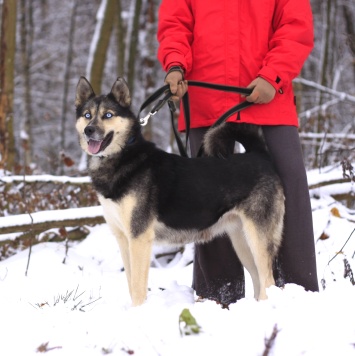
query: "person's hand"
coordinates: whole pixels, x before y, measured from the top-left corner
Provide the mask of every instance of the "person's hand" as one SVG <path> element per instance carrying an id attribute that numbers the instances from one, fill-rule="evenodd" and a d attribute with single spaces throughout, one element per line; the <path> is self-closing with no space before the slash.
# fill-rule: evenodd
<path id="1" fill-rule="evenodd" d="M 270 102 L 274 99 L 276 93 L 276 89 L 267 81 L 264 79 L 260 77 L 259 77 L 254 80 L 248 85 L 248 88 L 254 88 L 251 94 L 247 96 L 246 95 L 246 100 L 257 104 L 266 104 Z"/>
<path id="2" fill-rule="evenodd" d="M 176 101 L 180 100 L 183 97 L 187 90 L 187 81 L 183 79 L 183 73 L 177 70 L 175 71 L 169 71 L 165 78 L 165 83 L 170 85 L 170 90 L 173 95 L 170 100 Z"/>

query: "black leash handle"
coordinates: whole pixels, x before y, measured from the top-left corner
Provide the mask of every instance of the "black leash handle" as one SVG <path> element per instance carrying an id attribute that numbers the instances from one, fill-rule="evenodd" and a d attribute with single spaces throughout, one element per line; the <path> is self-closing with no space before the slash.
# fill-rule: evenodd
<path id="1" fill-rule="evenodd" d="M 174 116 L 175 106 L 173 102 L 169 101 L 170 97 L 173 95 L 170 91 L 170 86 L 167 84 L 160 88 L 144 101 L 140 108 L 138 116 L 149 105 L 155 101 L 165 92 L 165 95 L 152 109 L 145 118 L 140 118 L 140 122 L 142 126 L 146 125 L 150 117 L 156 114 L 166 102 L 168 102 L 171 116 L 171 122 L 178 148 L 181 156 L 188 157 L 187 150 L 190 128 L 190 109 L 188 92 L 186 92 L 182 99 L 185 122 L 186 137 L 185 148 L 182 142 L 174 123 Z M 253 90 L 252 88 L 239 87 L 235 86 L 224 85 L 206 82 L 188 80 L 188 86 L 193 86 L 222 91 L 236 93 L 244 95 L 250 95 Z M 217 127 L 227 120 L 230 116 L 252 105 L 252 102 L 245 101 L 234 106 L 219 117 L 211 127 Z M 202 145 L 199 150 L 198 157 L 202 155 Z"/>
<path id="2" fill-rule="evenodd" d="M 253 90 L 253 89 L 249 88 L 234 86 L 218 84 L 206 82 L 204 82 L 189 80 L 188 83 L 189 86 L 195 86 L 200 87 L 217 90 L 221 91 L 230 92 L 246 95 L 250 95 Z"/>

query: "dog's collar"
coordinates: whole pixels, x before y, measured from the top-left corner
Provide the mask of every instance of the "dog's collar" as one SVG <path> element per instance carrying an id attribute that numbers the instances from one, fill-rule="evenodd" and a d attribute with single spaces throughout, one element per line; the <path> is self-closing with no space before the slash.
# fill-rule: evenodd
<path id="1" fill-rule="evenodd" d="M 128 145 L 130 145 L 134 143 L 136 139 L 136 137 L 134 136 L 132 136 L 128 139 L 127 144 Z"/>

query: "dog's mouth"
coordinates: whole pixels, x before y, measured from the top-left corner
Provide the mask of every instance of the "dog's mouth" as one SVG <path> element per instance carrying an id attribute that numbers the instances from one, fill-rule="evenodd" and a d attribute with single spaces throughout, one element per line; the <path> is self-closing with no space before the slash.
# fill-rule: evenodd
<path id="1" fill-rule="evenodd" d="M 112 141 L 114 132 L 112 131 L 108 133 L 103 140 L 99 140 L 89 139 L 88 144 L 88 150 L 90 154 L 95 155 L 105 150 L 105 148 L 109 146 Z"/>

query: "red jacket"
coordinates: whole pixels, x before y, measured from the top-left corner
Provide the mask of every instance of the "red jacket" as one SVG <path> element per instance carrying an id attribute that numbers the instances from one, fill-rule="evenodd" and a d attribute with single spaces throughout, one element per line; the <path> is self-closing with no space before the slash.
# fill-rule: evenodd
<path id="1" fill-rule="evenodd" d="M 298 121 L 292 84 L 292 80 L 299 74 L 304 62 L 313 48 L 313 29 L 312 14 L 309 0 L 163 0 L 159 12 L 158 35 L 159 46 L 158 57 L 165 71 L 174 65 L 179 65 L 186 71 L 185 79 L 247 87 L 258 75 L 267 80 L 275 87 L 277 93 L 273 101 L 267 104 L 256 104 L 241 112 L 240 121 L 262 125 L 289 125 L 298 126 Z M 189 87 L 191 111 L 191 127 L 210 126 L 220 115 L 243 99 L 239 95 L 194 87 Z M 184 130 L 183 120 L 179 119 L 179 129 Z M 237 120 L 235 114 L 229 121 Z"/>

